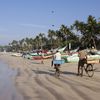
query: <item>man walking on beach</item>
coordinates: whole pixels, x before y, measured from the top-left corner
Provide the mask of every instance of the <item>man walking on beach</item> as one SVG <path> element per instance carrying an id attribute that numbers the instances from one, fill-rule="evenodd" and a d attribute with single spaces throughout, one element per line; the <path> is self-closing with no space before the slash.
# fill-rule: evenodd
<path id="1" fill-rule="evenodd" d="M 44 53 L 45 52 L 41 51 L 41 64 L 44 64 Z"/>

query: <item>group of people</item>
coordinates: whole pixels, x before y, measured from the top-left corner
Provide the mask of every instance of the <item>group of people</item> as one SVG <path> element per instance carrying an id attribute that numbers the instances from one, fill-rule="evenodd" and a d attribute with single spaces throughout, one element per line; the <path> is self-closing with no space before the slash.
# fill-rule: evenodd
<path id="1" fill-rule="evenodd" d="M 80 47 L 78 51 L 79 60 L 78 65 L 78 70 L 77 75 L 79 75 L 79 69 L 81 65 L 83 67 L 86 62 L 87 56 L 87 55 L 83 47 Z M 58 51 L 56 51 L 56 52 L 53 56 L 51 64 L 52 67 L 54 65 L 54 69 L 58 70 L 58 67 L 60 67 L 60 64 L 54 64 L 53 63 L 54 60 L 61 60 L 61 53 Z"/>
<path id="2" fill-rule="evenodd" d="M 79 75 L 79 69 L 81 65 L 83 67 L 85 62 L 86 62 L 87 55 L 83 48 L 84 47 L 80 47 L 78 51 L 79 60 L 78 65 L 78 70 L 77 75 Z M 53 60 L 61 60 L 61 53 L 59 51 L 55 51 L 57 52 L 53 55 L 51 65 L 52 67 L 54 64 L 54 68 L 57 72 L 59 70 L 60 64 L 56 64 L 52 63 L 55 61 Z"/>
<path id="3" fill-rule="evenodd" d="M 77 75 L 79 75 L 79 70 L 81 66 L 82 68 L 87 61 L 87 53 L 83 46 L 80 46 L 78 50 L 78 55 L 79 59 L 78 64 Z M 53 56 L 53 57 L 52 61 L 51 66 L 53 66 L 53 61 L 56 60 L 61 60 L 61 54 L 58 50 Z M 57 69 L 57 67 L 61 66 L 59 65 L 61 64 L 54 64 L 54 68 Z"/>

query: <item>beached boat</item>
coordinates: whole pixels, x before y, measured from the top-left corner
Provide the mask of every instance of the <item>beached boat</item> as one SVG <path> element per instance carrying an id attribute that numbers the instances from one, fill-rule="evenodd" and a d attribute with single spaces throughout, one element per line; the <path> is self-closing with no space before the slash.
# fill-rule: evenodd
<path id="1" fill-rule="evenodd" d="M 52 55 L 43 55 L 45 56 L 37 55 L 39 56 L 34 56 L 32 57 L 34 61 L 35 60 L 46 59 L 52 58 Z"/>
<path id="2" fill-rule="evenodd" d="M 20 57 L 23 55 L 20 53 L 12 53 L 11 56 Z"/>
<path id="3" fill-rule="evenodd" d="M 79 60 L 78 54 L 75 54 L 67 57 L 67 62 L 71 63 L 72 62 L 78 62 Z M 90 61 L 96 60 L 100 60 L 100 55 L 87 55 L 87 60 Z"/>

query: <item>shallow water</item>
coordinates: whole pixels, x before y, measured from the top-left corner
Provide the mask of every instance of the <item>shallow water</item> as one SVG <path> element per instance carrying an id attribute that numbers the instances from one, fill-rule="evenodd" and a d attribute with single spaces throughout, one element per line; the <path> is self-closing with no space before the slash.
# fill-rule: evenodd
<path id="1" fill-rule="evenodd" d="M 17 71 L 15 70 L 10 69 L 8 65 L 0 61 L 0 100 L 23 100 L 23 99 L 22 95 L 18 92 L 14 84 L 13 79 L 16 75 L 17 73 Z"/>

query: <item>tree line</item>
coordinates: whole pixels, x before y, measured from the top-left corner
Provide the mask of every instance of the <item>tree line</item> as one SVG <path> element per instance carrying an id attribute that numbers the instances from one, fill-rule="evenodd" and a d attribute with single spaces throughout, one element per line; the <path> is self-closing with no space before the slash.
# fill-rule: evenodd
<path id="1" fill-rule="evenodd" d="M 38 49 L 42 49 L 49 50 L 59 47 L 62 47 L 67 46 L 69 50 L 70 49 L 74 49 L 80 46 L 81 45 L 82 45 L 87 48 L 91 48 L 93 46 L 98 49 L 100 49 L 100 18 L 97 19 L 91 15 L 89 15 L 86 22 L 81 21 L 77 20 L 71 25 L 69 27 L 65 25 L 62 24 L 58 30 L 53 30 L 49 29 L 47 33 L 47 35 L 44 33 L 40 33 L 36 36 L 32 38 L 28 38 L 28 37 L 22 39 L 18 41 L 16 40 L 14 40 L 6 46 L 8 51 L 30 51 Z M 68 44 L 71 44 L 71 48 L 69 48 Z"/>

